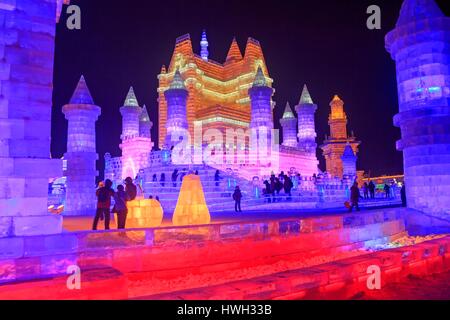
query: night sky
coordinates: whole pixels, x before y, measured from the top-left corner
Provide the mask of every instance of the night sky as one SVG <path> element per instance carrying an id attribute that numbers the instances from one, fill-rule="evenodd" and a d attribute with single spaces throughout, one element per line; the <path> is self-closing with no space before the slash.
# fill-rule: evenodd
<path id="1" fill-rule="evenodd" d="M 97 151 L 100 155 L 99 170 L 103 171 L 103 154 L 108 151 L 114 156 L 120 156 L 121 117 L 119 112 L 130 85 L 134 87 L 139 103 L 147 105 L 153 123 L 152 140 L 157 142 L 157 76 L 163 64 L 168 65 L 178 36 L 190 33 L 195 52 L 199 54 L 199 43 L 202 29 L 207 29 L 210 58 L 219 62 L 224 61 L 234 35 L 243 53 L 248 36 L 261 42 L 269 72 L 274 81 L 276 107 L 275 112 L 275 124 L 277 128 L 287 100 L 293 106 L 298 103 L 303 85 L 307 84 L 313 100 L 319 107 L 315 117 L 319 145 L 323 142 L 325 134 L 329 134 L 328 119 L 329 103 L 335 93 L 344 100 L 349 123 L 348 127 L 362 142 L 359 155 L 358 167 L 375 175 L 401 173 L 403 169 L 401 152 L 396 151 L 395 143 L 400 137 L 400 130 L 394 127 L 392 119 L 398 110 L 395 65 L 384 47 L 384 36 L 395 26 L 402 0 L 353 0 L 349 1 L 333 0 L 308 1 L 304 0 L 276 1 L 248 0 L 142 1 L 71 0 L 72 4 L 78 4 L 82 11 L 82 30 L 67 30 L 65 23 L 67 17 L 65 12 L 57 28 L 53 104 L 52 157 L 62 157 L 66 150 L 67 124 L 61 111 L 63 105 L 69 101 L 80 75 L 84 75 L 96 104 L 102 108 L 102 114 L 97 124 Z M 380 5 L 382 12 L 382 30 L 370 30 L 366 29 L 367 7 L 373 4 Z M 450 13 L 443 5 L 447 0 L 437 1 L 446 14 Z M 319 159 L 324 170 L 324 160 L 319 150 Z"/>

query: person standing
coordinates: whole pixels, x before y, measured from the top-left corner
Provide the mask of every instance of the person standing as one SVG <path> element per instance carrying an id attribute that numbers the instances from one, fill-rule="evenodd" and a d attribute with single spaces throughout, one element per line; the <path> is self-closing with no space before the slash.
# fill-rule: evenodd
<path id="1" fill-rule="evenodd" d="M 112 188 L 112 184 L 113 184 L 111 180 L 107 179 L 105 183 L 104 187 L 99 188 L 96 192 L 97 200 L 97 208 L 95 218 L 94 218 L 92 230 L 97 230 L 98 221 L 104 216 L 105 230 L 109 230 L 110 218 L 111 196 L 112 198 L 114 194 L 114 190 Z"/>
<path id="2" fill-rule="evenodd" d="M 217 169 L 214 176 L 215 186 L 217 187 L 219 186 L 221 178 L 220 173 L 219 169 L 218 171 Z"/>
<path id="3" fill-rule="evenodd" d="M 406 190 L 405 183 L 403 183 L 402 186 L 400 193 L 401 193 L 401 197 L 402 205 L 403 207 L 407 207 L 407 205 Z"/>
<path id="4" fill-rule="evenodd" d="M 127 201 L 132 201 L 136 199 L 137 195 L 137 188 L 132 179 L 130 178 L 132 177 L 127 177 L 125 180 L 125 192 L 127 196 Z"/>
<path id="5" fill-rule="evenodd" d="M 357 182 L 354 182 L 353 186 L 351 188 L 351 206 L 349 210 L 351 212 L 354 210 L 352 209 L 356 207 L 357 211 L 360 211 L 359 205 L 360 193 Z"/>
<path id="6" fill-rule="evenodd" d="M 163 188 L 165 185 L 165 178 L 166 180 L 165 175 L 165 173 L 161 173 L 160 179 L 160 183 Z"/>
<path id="7" fill-rule="evenodd" d="M 175 189 L 177 186 L 178 170 L 179 169 L 174 169 L 174 170 L 171 177 L 173 186 Z"/>
<path id="8" fill-rule="evenodd" d="M 118 229 L 125 229 L 127 215 L 128 211 L 126 201 L 127 203 L 128 198 L 123 185 L 119 185 L 118 187 L 117 185 L 117 191 L 114 195 L 115 204 L 113 210 L 117 215 L 117 223 Z"/>
<path id="9" fill-rule="evenodd" d="M 374 183 L 372 182 L 374 181 L 370 181 L 368 187 L 369 187 L 370 197 L 372 199 L 376 198 L 375 197 L 375 191 L 376 187 Z"/>
<path id="10" fill-rule="evenodd" d="M 384 189 L 386 199 L 390 199 L 390 186 L 386 183 L 385 182 Z"/>
<path id="11" fill-rule="evenodd" d="M 242 194 L 240 189 L 237 185 L 233 194 L 233 198 L 235 202 L 235 211 L 238 212 L 242 212 L 241 208 L 241 204 Z"/>
<path id="12" fill-rule="evenodd" d="M 369 187 L 366 181 L 363 186 L 364 199 L 366 199 L 366 201 L 369 197 Z"/>
<path id="13" fill-rule="evenodd" d="M 284 177 L 284 189 L 285 193 L 287 196 L 287 201 L 290 201 L 292 196 L 291 191 L 293 187 L 293 184 L 291 178 L 286 175 Z"/>

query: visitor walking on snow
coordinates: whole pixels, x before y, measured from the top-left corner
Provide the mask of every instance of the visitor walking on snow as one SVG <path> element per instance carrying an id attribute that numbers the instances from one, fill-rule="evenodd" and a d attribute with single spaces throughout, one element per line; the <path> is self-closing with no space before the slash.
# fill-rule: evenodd
<path id="1" fill-rule="evenodd" d="M 242 194 L 240 189 L 237 185 L 233 194 L 233 198 L 235 202 L 235 211 L 238 212 L 242 212 L 241 208 L 241 204 Z"/>
<path id="2" fill-rule="evenodd" d="M 360 193 L 357 182 L 355 182 L 351 188 L 351 195 L 350 199 L 351 203 L 351 206 L 349 210 L 351 213 L 356 206 L 357 211 L 360 211 L 359 205 Z"/>
<path id="3" fill-rule="evenodd" d="M 96 192 L 97 200 L 97 208 L 95 217 L 93 223 L 92 230 L 97 230 L 98 221 L 102 217 L 104 217 L 105 222 L 105 230 L 109 230 L 110 218 L 111 197 L 114 195 L 114 191 L 112 188 L 112 181 L 108 179 L 105 183 L 104 187 L 99 188 Z"/>
<path id="4" fill-rule="evenodd" d="M 113 195 L 115 203 L 114 205 L 113 212 L 117 214 L 117 225 L 118 229 L 125 229 L 127 215 L 128 211 L 126 202 L 128 201 L 128 198 L 123 185 L 119 185 L 118 187 L 117 185 L 117 192 Z"/>

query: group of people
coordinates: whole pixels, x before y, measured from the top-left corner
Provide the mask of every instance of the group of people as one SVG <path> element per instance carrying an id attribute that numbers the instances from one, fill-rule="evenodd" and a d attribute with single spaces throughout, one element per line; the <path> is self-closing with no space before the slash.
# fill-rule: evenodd
<path id="1" fill-rule="evenodd" d="M 350 190 L 350 200 L 349 209 L 351 213 L 355 207 L 357 211 L 360 211 L 359 202 L 361 198 L 360 190 L 356 181 L 355 181 Z M 370 194 L 370 198 L 373 199 L 375 198 L 375 184 L 371 181 L 368 183 L 364 183 L 363 187 L 364 195 L 364 199 L 369 199 L 369 192 Z M 403 182 L 400 192 L 402 204 L 403 207 L 406 207 L 407 205 L 405 184 Z M 384 189 L 386 196 L 386 198 L 390 198 L 391 187 L 387 184 L 385 184 Z"/>
<path id="2" fill-rule="evenodd" d="M 281 201 L 281 197 L 279 195 L 283 189 L 288 201 L 292 199 L 292 195 L 291 192 L 294 186 L 291 178 L 282 171 L 277 178 L 272 172 L 270 179 L 263 182 L 265 186 L 263 190 L 263 194 L 266 199 L 268 203 L 279 201 Z"/>
<path id="3" fill-rule="evenodd" d="M 117 192 L 112 188 L 113 184 L 111 180 L 107 179 L 104 183 L 100 183 L 96 192 L 97 200 L 97 208 L 92 229 L 97 230 L 99 220 L 104 220 L 105 226 L 105 230 L 110 230 L 110 213 L 117 213 L 117 223 L 118 229 L 125 229 L 126 220 L 128 211 L 126 202 L 135 200 L 137 196 L 137 187 L 133 182 L 132 178 L 128 177 L 125 180 L 125 188 L 122 184 L 117 186 Z M 114 199 L 114 206 L 111 211 L 111 199 Z"/>

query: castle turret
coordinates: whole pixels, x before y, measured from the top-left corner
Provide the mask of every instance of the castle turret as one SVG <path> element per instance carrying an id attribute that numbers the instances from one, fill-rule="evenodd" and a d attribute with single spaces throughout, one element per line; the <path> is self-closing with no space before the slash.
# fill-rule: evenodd
<path id="1" fill-rule="evenodd" d="M 167 132 L 165 144 L 168 149 L 175 145 L 181 140 L 187 136 L 188 132 L 187 109 L 187 105 L 188 91 L 185 86 L 184 82 L 178 69 L 169 87 L 164 93 L 165 98 L 167 102 L 167 119 L 166 126 Z"/>
<path id="2" fill-rule="evenodd" d="M 342 178 L 344 174 L 344 170 L 343 166 L 342 157 L 347 144 L 349 144 L 353 150 L 354 154 L 357 154 L 360 143 L 356 138 L 347 134 L 347 117 L 344 111 L 344 102 L 336 94 L 330 103 L 331 111 L 329 118 L 330 134 L 326 139 L 321 147 L 326 161 L 326 171 L 332 176 Z"/>
<path id="3" fill-rule="evenodd" d="M 280 123 L 282 127 L 283 139 L 283 144 L 284 146 L 296 148 L 298 146 L 297 135 L 297 120 L 290 106 L 289 102 L 287 102 L 284 113 L 282 119 L 280 119 Z"/>
<path id="4" fill-rule="evenodd" d="M 341 158 L 343 165 L 343 175 L 346 176 L 355 178 L 357 174 L 356 164 L 357 158 L 350 144 L 348 142 L 345 148 L 344 152 Z"/>
<path id="5" fill-rule="evenodd" d="M 399 19 L 394 30 L 386 36 L 386 47 L 396 62 L 399 103 L 399 113 L 394 118 L 394 124 L 401 129 L 401 140 L 397 142 L 397 150 L 403 151 L 406 189 L 409 207 L 428 213 L 449 214 L 450 202 L 450 139 L 450 53 L 449 47 L 450 35 L 450 18 L 446 17 L 433 0 L 405 0 L 402 6 Z"/>
<path id="6" fill-rule="evenodd" d="M 134 178 L 139 172 L 139 170 L 149 167 L 149 161 L 150 153 L 153 147 L 153 143 L 151 140 L 151 135 L 147 133 L 149 124 L 147 121 L 142 121 L 144 118 L 149 120 L 147 111 L 143 117 L 142 116 L 144 110 L 140 107 L 133 89 L 131 86 L 124 103 L 124 107 L 119 108 L 122 116 L 122 142 L 120 146 L 122 153 L 122 179 L 129 177 Z"/>
<path id="7" fill-rule="evenodd" d="M 200 44 L 201 46 L 201 50 L 200 55 L 203 60 L 208 61 L 209 57 L 208 45 L 209 45 L 207 38 L 206 31 L 207 30 L 203 30 L 203 31 Z"/>
<path id="8" fill-rule="evenodd" d="M 139 118 L 141 114 L 142 110 L 139 106 L 137 99 L 135 95 L 133 87 L 130 88 L 124 103 L 124 106 L 120 108 L 120 110 L 122 117 L 122 137 L 121 135 L 122 142 L 126 140 L 134 137 L 139 136 Z"/>
<path id="9" fill-rule="evenodd" d="M 255 136 L 259 144 L 259 148 L 265 148 L 262 144 L 264 140 L 262 139 L 264 134 L 267 142 L 266 149 L 271 150 L 272 143 L 271 141 L 271 137 L 274 121 L 273 123 L 272 101 L 271 99 L 274 91 L 268 84 L 261 67 L 258 68 L 253 85 L 248 91 L 251 102 L 251 115 L 250 128 Z M 264 149 L 259 151 L 264 152 Z"/>
<path id="10" fill-rule="evenodd" d="M 315 155 L 317 146 L 316 141 L 317 135 L 315 129 L 315 113 L 317 109 L 317 105 L 313 101 L 307 88 L 306 83 L 303 88 L 299 103 L 295 108 L 297 113 L 298 119 L 298 147 L 308 153 Z"/>
<path id="11" fill-rule="evenodd" d="M 95 180 L 98 173 L 96 169 L 96 162 L 98 158 L 96 151 L 96 135 L 95 124 L 101 112 L 100 106 L 95 105 L 92 98 L 83 76 L 82 76 L 70 101 L 62 110 L 68 122 L 67 151 L 64 156 L 67 161 L 67 168 L 65 172 L 67 179 L 65 208 L 64 215 L 87 215 L 92 216 L 96 209 L 95 184 Z"/>
<path id="12" fill-rule="evenodd" d="M 241 51 L 237 42 L 236 38 L 233 38 L 232 43 L 227 54 L 226 61 L 225 63 L 227 64 L 232 63 L 237 61 L 241 61 L 243 58 Z"/>
<path id="13" fill-rule="evenodd" d="M 150 119 L 146 106 L 147 105 L 144 105 L 139 119 L 139 136 L 142 137 L 151 139 L 151 130 L 153 126 L 153 124 Z"/>

